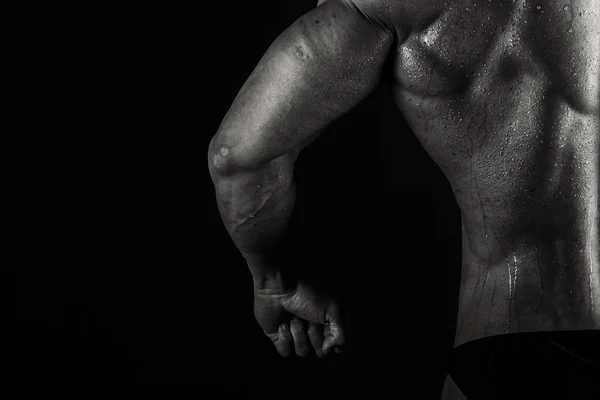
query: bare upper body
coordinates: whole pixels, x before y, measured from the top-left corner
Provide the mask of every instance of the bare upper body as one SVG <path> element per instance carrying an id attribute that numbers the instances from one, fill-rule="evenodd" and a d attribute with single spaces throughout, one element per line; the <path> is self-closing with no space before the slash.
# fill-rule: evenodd
<path id="1" fill-rule="evenodd" d="M 408 28 L 409 34 L 396 50 L 397 104 L 427 152 L 443 170 L 453 189 L 462 213 L 463 237 L 463 268 L 456 345 L 478 337 L 513 332 L 545 330 L 600 329 L 600 264 L 598 198 L 600 135 L 600 0 L 562 1 L 427 1 L 428 8 L 413 5 L 414 11 L 397 10 L 399 14 L 417 22 Z"/>
<path id="2" fill-rule="evenodd" d="M 384 63 L 392 62 L 397 106 L 432 159 L 440 166 L 450 183 L 462 212 L 463 264 L 456 345 L 485 336 L 517 332 L 600 329 L 599 168 L 600 114 L 600 0 L 344 0 L 320 1 L 319 7 L 304 16 L 278 38 L 242 89 L 211 144 L 209 162 L 223 218 L 236 244 L 247 257 L 256 284 L 281 275 L 259 252 L 283 229 L 293 205 L 293 165 L 297 152 L 337 118 L 366 97 L 385 72 Z M 266 332 L 272 328 L 256 314 Z"/>

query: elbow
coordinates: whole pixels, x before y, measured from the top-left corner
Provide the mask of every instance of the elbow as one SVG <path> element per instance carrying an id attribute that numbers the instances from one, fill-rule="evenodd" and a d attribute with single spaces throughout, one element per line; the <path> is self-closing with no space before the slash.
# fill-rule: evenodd
<path id="1" fill-rule="evenodd" d="M 209 173 L 210 171 L 211 176 L 224 176 L 231 175 L 236 169 L 235 163 L 232 161 L 231 147 L 222 144 L 218 144 L 215 136 L 211 141 L 209 145 L 207 158 Z"/>
<path id="2" fill-rule="evenodd" d="M 262 167 L 260 159 L 256 156 L 255 152 L 247 151 L 243 151 L 237 146 L 225 143 L 222 139 L 220 141 L 217 134 L 211 141 L 208 151 L 208 165 L 209 171 L 213 177 L 218 176 L 224 177 L 232 175 L 237 172 L 250 170 Z"/>
<path id="3" fill-rule="evenodd" d="M 251 147 L 227 144 L 217 135 L 211 141 L 208 151 L 208 165 L 209 171 L 212 177 L 225 177 L 233 175 L 239 172 L 244 172 L 261 170 L 268 166 L 278 165 L 282 161 L 293 164 L 298 156 L 299 151 L 295 149 L 277 157 L 273 157 L 265 151 L 260 151 L 254 146 Z"/>

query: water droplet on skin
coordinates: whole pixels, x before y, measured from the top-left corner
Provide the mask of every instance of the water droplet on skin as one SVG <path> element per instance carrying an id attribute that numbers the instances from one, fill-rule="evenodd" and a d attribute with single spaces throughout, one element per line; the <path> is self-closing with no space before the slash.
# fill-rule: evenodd
<path id="1" fill-rule="evenodd" d="M 536 6 L 537 11 L 538 10 L 541 10 L 543 8 L 541 7 L 543 6 L 540 5 Z"/>

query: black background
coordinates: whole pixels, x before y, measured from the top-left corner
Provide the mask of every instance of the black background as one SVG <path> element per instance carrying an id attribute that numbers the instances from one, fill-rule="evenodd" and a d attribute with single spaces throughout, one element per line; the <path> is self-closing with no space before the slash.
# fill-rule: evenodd
<path id="1" fill-rule="evenodd" d="M 351 311 L 352 358 L 281 359 L 253 319 L 251 277 L 221 223 L 206 165 L 207 146 L 239 89 L 271 42 L 291 23 L 314 6 L 315 1 L 269 1 L 205 3 L 124 1 L 80 6 L 76 26 L 67 36 L 83 42 L 63 52 L 54 50 L 42 76 L 36 78 L 47 110 L 38 118 L 48 117 L 48 136 L 37 141 L 38 161 L 33 179 L 22 184 L 33 188 L 21 228 L 28 241 L 16 269 L 16 324 L 11 324 L 10 361 L 15 379 L 33 383 L 148 383 L 220 385 L 224 390 L 241 389 L 346 393 L 360 387 L 400 393 L 422 393 L 411 398 L 436 397 L 445 377 L 445 356 L 452 346 L 460 270 L 460 214 L 443 174 L 425 153 L 391 103 L 389 89 L 384 84 L 363 103 L 339 120 L 301 155 L 296 168 L 298 199 L 291 230 L 301 266 L 344 296 Z"/>

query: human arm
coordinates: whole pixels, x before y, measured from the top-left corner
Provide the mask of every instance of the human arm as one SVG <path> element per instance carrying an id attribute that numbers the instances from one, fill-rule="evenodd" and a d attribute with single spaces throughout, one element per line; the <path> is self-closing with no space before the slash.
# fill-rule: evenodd
<path id="1" fill-rule="evenodd" d="M 281 241 L 294 206 L 295 190 L 293 179 L 293 167 L 300 150 L 330 124 L 365 98 L 375 87 L 381 77 L 383 66 L 394 41 L 394 32 L 369 13 L 368 7 L 352 1 L 330 0 L 301 17 L 276 39 L 243 86 L 210 144 L 208 162 L 216 192 L 217 202 L 224 224 L 236 245 L 246 260 L 253 277 L 255 288 L 255 311 L 259 323 L 270 337 L 279 331 L 284 318 L 294 315 L 309 323 L 323 324 L 336 313 L 334 301 L 306 286 L 286 279 L 286 255 L 282 253 Z M 280 308 L 277 312 L 256 312 L 257 294 L 259 303 L 267 297 L 271 311 Z M 296 305 L 309 301 L 308 311 L 304 312 Z"/>

